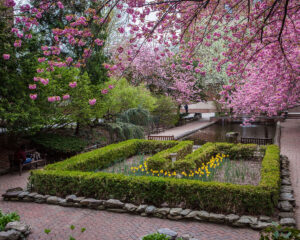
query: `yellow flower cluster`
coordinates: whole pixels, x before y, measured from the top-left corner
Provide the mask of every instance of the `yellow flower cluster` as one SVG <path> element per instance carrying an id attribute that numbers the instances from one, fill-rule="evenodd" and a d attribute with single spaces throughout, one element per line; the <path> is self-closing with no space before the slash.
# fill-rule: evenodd
<path id="1" fill-rule="evenodd" d="M 191 170 L 188 172 L 182 171 L 184 172 L 178 173 L 176 171 L 172 171 L 162 170 L 164 169 L 158 170 L 148 169 L 147 165 L 147 161 L 137 167 L 131 167 L 131 171 L 134 173 L 142 173 L 146 175 L 158 176 L 169 177 L 175 177 L 179 175 L 181 175 L 184 177 L 196 177 L 194 176 L 200 177 L 206 175 L 204 176 L 208 176 L 211 174 L 211 170 L 216 168 L 217 167 L 218 167 L 225 157 L 229 157 L 223 154 L 217 154 L 216 156 L 211 158 L 210 161 L 205 164 L 203 162 L 202 166 L 195 170 Z"/>

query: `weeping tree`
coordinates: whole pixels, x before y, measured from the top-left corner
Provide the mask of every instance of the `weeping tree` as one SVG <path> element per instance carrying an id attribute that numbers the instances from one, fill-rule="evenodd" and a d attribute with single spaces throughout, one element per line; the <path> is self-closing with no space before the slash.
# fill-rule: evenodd
<path id="1" fill-rule="evenodd" d="M 116 136 L 118 141 L 119 140 L 124 140 L 137 138 L 139 139 L 144 138 L 145 128 L 149 127 L 153 123 L 153 119 L 149 111 L 140 107 L 136 108 L 132 108 L 125 111 L 118 116 L 115 123 L 109 123 L 107 124 L 107 128 L 110 132 L 111 140 L 114 141 L 114 136 Z"/>

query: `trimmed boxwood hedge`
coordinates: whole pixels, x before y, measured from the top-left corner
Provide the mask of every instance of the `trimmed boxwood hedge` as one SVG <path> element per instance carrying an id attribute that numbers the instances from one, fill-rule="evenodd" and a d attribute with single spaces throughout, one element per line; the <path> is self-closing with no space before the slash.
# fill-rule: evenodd
<path id="1" fill-rule="evenodd" d="M 144 203 L 151 204 L 158 206 L 166 201 L 170 206 L 176 206 L 184 203 L 186 208 L 197 209 L 203 209 L 207 211 L 224 213 L 253 214 L 262 214 L 271 215 L 278 201 L 280 181 L 279 154 L 279 150 L 277 146 L 271 145 L 266 148 L 266 153 L 262 161 L 261 178 L 261 183 L 257 186 L 215 182 L 203 182 L 195 180 L 142 176 L 126 176 L 122 174 L 117 174 L 101 172 L 83 172 L 93 169 L 98 164 L 105 166 L 110 159 L 120 156 L 125 153 L 129 156 L 134 154 L 137 149 L 140 151 L 146 146 L 148 147 L 148 152 L 156 152 L 154 146 L 162 150 L 175 146 L 177 142 L 171 141 L 155 141 L 139 140 L 130 140 L 119 144 L 115 144 L 91 152 L 79 155 L 62 162 L 56 164 L 48 165 L 45 170 L 33 170 L 30 179 L 33 189 L 39 193 L 61 196 L 65 196 L 69 194 L 75 194 L 79 196 L 91 197 L 101 199 L 115 198 L 127 202 L 138 204 Z M 230 147 L 221 144 L 220 148 L 224 147 L 230 149 Z M 198 151 L 204 151 L 207 146 L 203 149 Z M 117 155 L 111 156 L 112 152 Z M 117 151 L 112 151 L 112 149 L 117 149 Z"/>

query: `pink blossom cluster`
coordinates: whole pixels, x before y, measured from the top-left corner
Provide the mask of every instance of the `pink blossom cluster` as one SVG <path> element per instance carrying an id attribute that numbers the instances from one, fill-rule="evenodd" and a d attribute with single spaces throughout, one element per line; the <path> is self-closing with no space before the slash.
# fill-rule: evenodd
<path id="1" fill-rule="evenodd" d="M 48 97 L 48 102 L 53 102 L 62 100 L 61 99 L 61 97 L 59 96 L 50 96 L 52 97 Z"/>

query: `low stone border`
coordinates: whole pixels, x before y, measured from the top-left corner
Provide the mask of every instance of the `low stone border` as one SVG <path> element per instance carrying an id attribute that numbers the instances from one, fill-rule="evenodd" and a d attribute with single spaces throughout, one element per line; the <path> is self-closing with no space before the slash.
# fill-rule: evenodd
<path id="1" fill-rule="evenodd" d="M 280 193 L 280 197 L 278 205 L 279 211 L 280 209 L 279 218 L 280 219 L 279 224 L 280 224 L 284 226 L 289 226 L 293 227 L 297 224 L 296 223 L 294 215 L 295 199 L 293 193 L 293 189 L 291 184 L 289 166 L 289 161 L 287 157 L 285 156 L 281 156 L 281 177 L 282 179 Z"/>
<path id="2" fill-rule="evenodd" d="M 15 222 L 10 222 L 6 225 L 5 230 L 0 232 L 0 240 L 22 240 L 26 239 L 29 234 L 31 233 L 31 229 L 30 226 L 18 221 L 13 221 Z"/>
<path id="3" fill-rule="evenodd" d="M 236 227 L 249 227 L 255 230 L 260 230 L 272 225 L 272 222 L 277 222 L 266 216 L 259 216 L 259 217 L 244 215 L 240 216 L 235 214 L 230 214 L 226 215 L 222 214 L 210 213 L 206 211 L 198 211 L 189 209 L 173 208 L 166 206 L 159 208 L 152 205 L 144 205 L 144 204 L 137 206 L 130 203 L 124 203 L 117 199 L 99 200 L 91 198 L 79 197 L 75 195 L 70 195 L 65 198 L 47 195 L 43 195 L 33 192 L 24 191 L 18 188 L 13 190 L 9 190 L 4 194 L 2 195 L 5 201 L 17 201 L 41 203 L 45 203 L 58 205 L 66 207 L 79 207 L 100 210 L 105 210 L 113 212 L 124 213 L 138 214 L 142 216 L 146 216 L 171 219 L 172 220 L 181 220 L 185 219 L 189 220 L 202 221 L 227 224 Z M 279 225 L 294 227 L 296 223 L 294 217 L 294 211 L 295 201 L 291 184 L 288 166 L 289 166 L 289 162 L 286 156 L 281 156 L 281 167 L 282 183 L 278 207 L 280 211 L 279 216 Z"/>

